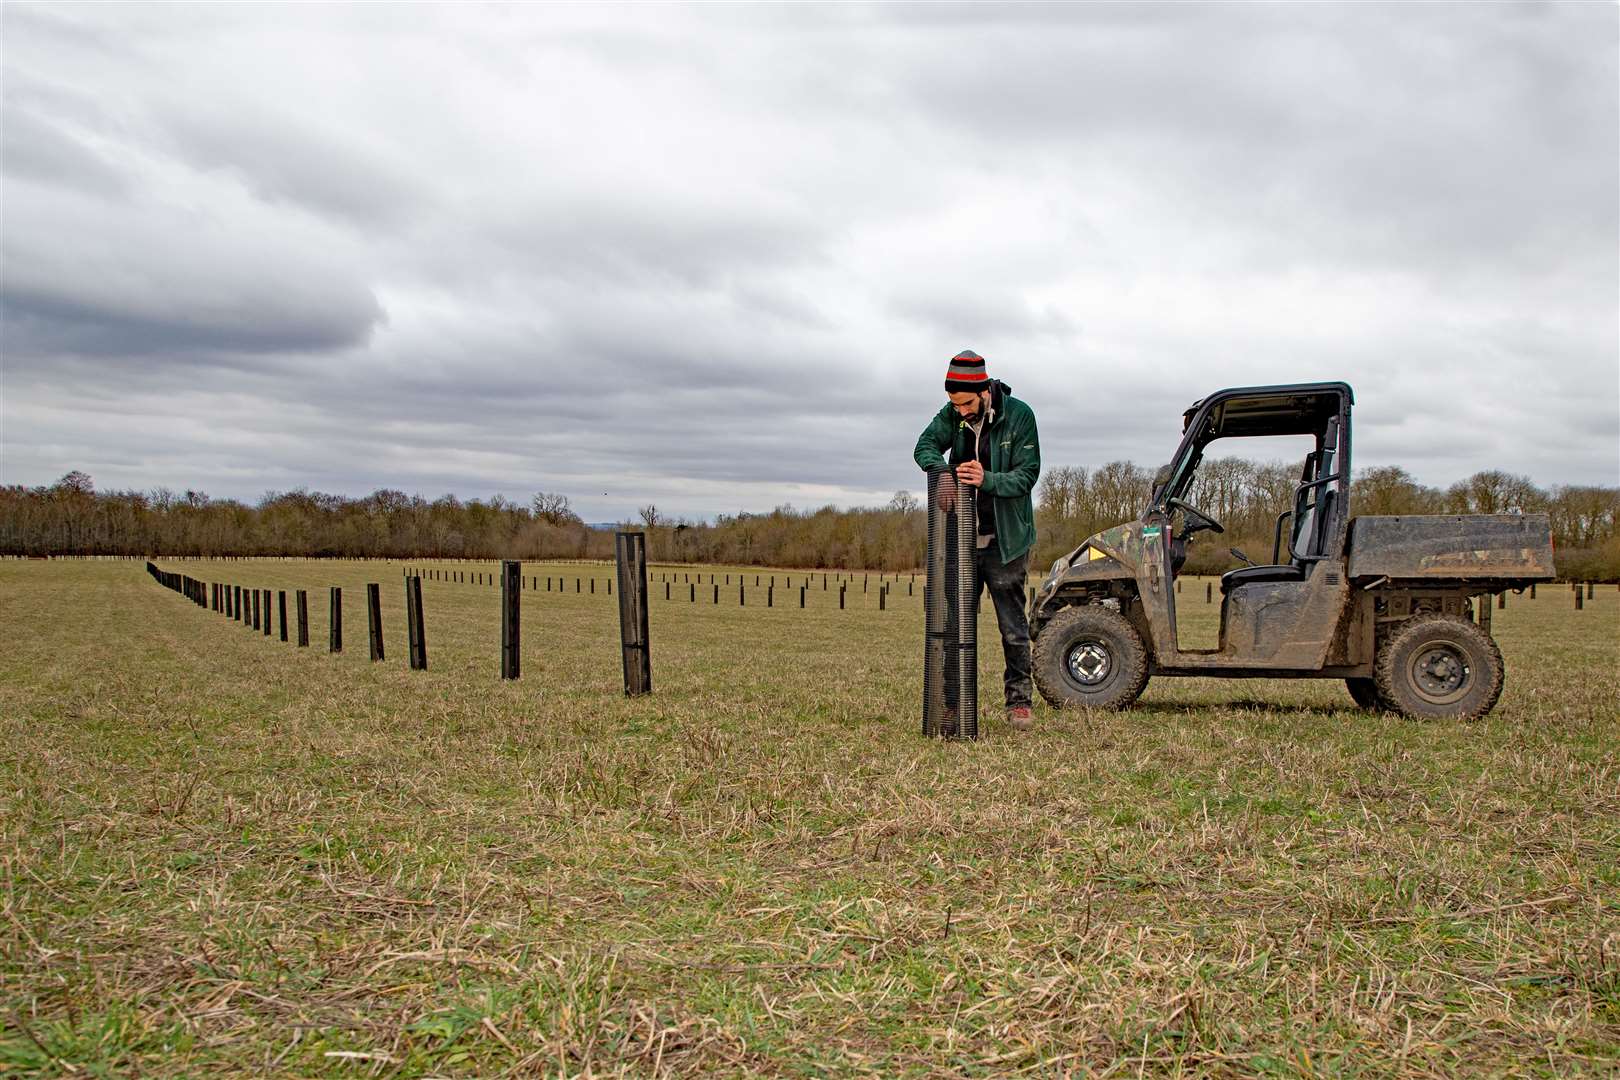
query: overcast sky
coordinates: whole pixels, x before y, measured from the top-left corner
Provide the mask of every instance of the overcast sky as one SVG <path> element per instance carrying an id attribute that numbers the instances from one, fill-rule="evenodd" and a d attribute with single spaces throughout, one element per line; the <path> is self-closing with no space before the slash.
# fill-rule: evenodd
<path id="1" fill-rule="evenodd" d="M 876 503 L 922 483 L 910 450 L 943 394 L 947 358 L 970 347 L 1037 412 L 1046 466 L 1164 461 L 1191 400 L 1222 386 L 1343 378 L 1357 389 L 1356 466 L 1398 463 L 1435 486 L 1493 466 L 1551 483 L 1620 483 L 1620 17 L 1614 4 L 720 6 L 3 5 L 3 17 L 3 366 L 0 481 L 39 485 L 78 467 L 104 488 L 165 486 L 249 499 L 295 487 L 360 495 L 379 487 L 467 497 L 563 492 L 587 520 L 615 520 L 650 502 L 672 515 Z"/>

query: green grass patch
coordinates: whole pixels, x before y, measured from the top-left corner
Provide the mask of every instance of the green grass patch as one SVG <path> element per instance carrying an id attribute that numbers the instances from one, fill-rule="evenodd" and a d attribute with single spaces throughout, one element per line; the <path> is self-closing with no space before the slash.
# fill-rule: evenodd
<path id="1" fill-rule="evenodd" d="M 623 698 L 616 611 L 603 566 L 529 566 L 568 587 L 524 593 L 523 679 L 499 681 L 497 589 L 424 581 L 430 670 L 407 671 L 399 565 L 265 561 L 165 564 L 208 580 L 311 592 L 311 649 L 249 631 L 156 586 L 134 562 L 0 562 L 0 1075 L 595 1076 L 1612 1076 L 1620 1062 L 1620 597 L 1608 589 L 1577 614 L 1556 589 L 1494 613 L 1509 676 L 1499 708 L 1479 724 L 1419 724 L 1357 710 L 1336 681 L 1155 680 L 1132 712 L 1094 716 L 1037 708 L 1035 731 L 1015 735 L 987 697 L 978 744 L 930 744 L 919 736 L 920 597 L 831 590 L 747 594 L 652 590 L 653 696 Z M 367 661 L 363 584 L 381 581 L 388 661 Z M 1182 592 L 1182 626 L 1212 638 L 1217 610 L 1194 581 Z M 326 652 L 326 587 L 344 587 L 347 651 Z M 981 695 L 1000 685 L 999 650 L 982 648 Z M 570 579 L 595 574 L 595 595 Z"/>

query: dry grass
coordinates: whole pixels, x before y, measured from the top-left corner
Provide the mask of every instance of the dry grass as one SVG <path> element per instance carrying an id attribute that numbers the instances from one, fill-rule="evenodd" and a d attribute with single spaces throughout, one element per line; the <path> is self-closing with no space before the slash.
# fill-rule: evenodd
<path id="1" fill-rule="evenodd" d="M 1128 715 L 1037 714 L 1038 731 L 1017 737 L 989 710 L 981 744 L 939 745 L 920 738 L 918 600 L 853 593 L 840 613 L 834 592 L 738 610 L 734 586 L 713 604 L 653 601 L 654 696 L 622 698 L 615 604 L 603 593 L 552 593 L 526 594 L 523 681 L 499 682 L 496 589 L 425 583 L 430 671 L 406 671 L 400 569 L 393 564 L 164 564 L 198 576 L 275 588 L 311 586 L 312 649 L 267 640 L 162 590 L 132 562 L 0 564 L 0 1073 L 75 1075 L 495 1076 L 1614 1075 L 1620 1064 L 1620 596 L 1611 586 L 1576 614 L 1566 589 L 1511 599 L 1495 624 L 1510 670 L 1501 706 L 1478 725 L 1421 725 L 1354 710 L 1340 683 L 1158 680 Z M 389 661 L 366 661 L 362 585 L 383 583 Z M 325 585 L 345 585 L 347 653 L 325 654 Z M 986 615 L 983 687 L 999 685 L 999 650 Z M 1183 595 L 1190 627 L 1214 618 L 1196 582 Z"/>

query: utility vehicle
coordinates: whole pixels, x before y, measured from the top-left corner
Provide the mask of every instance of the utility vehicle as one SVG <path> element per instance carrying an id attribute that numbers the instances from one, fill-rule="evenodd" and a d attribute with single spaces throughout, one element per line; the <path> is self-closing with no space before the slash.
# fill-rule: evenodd
<path id="1" fill-rule="evenodd" d="M 1136 521 L 1100 532 L 1055 562 L 1030 603 L 1034 680 L 1052 705 L 1124 709 L 1137 699 L 1152 676 L 1343 678 L 1356 704 L 1419 718 L 1478 719 L 1494 707 L 1503 686 L 1503 663 L 1489 630 L 1491 597 L 1554 578 L 1551 526 L 1546 514 L 1352 516 L 1351 457 L 1352 389 L 1344 382 L 1229 388 L 1195 402 L 1184 414 L 1183 437 L 1171 462 L 1157 473 L 1148 506 Z M 1219 640 L 1213 649 L 1184 648 L 1177 636 L 1175 581 L 1191 536 L 1225 531 L 1221 522 L 1185 500 L 1206 450 L 1223 439 L 1304 435 L 1315 444 L 1304 456 L 1291 506 L 1278 513 L 1270 564 L 1241 566 L 1222 575 Z"/>

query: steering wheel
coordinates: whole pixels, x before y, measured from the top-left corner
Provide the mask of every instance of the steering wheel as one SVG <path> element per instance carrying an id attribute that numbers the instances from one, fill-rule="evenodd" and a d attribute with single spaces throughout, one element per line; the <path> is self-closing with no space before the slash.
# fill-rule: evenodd
<path id="1" fill-rule="evenodd" d="M 1186 527 L 1182 535 L 1183 539 L 1199 531 L 1208 530 L 1218 534 L 1224 533 L 1224 526 L 1209 515 L 1179 498 L 1170 498 L 1166 505 L 1173 509 L 1181 509 L 1186 519 Z"/>

